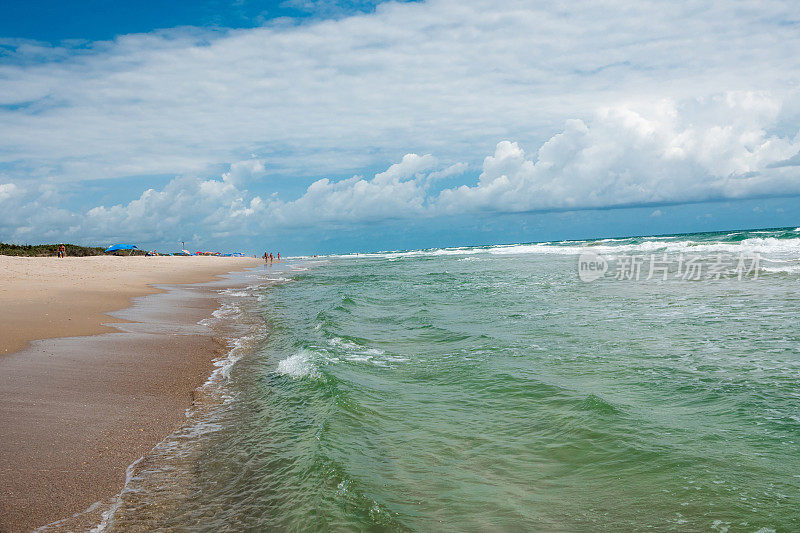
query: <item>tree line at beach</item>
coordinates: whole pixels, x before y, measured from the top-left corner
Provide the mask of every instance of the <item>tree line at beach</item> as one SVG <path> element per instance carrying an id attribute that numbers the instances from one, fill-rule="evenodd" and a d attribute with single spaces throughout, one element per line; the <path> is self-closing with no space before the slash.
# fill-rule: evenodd
<path id="1" fill-rule="evenodd" d="M 4 243 L 0 243 L 0 255 L 38 257 L 57 257 L 61 244 L 21 245 Z M 64 244 L 67 256 L 76 257 L 107 255 L 104 247 L 89 247 L 70 244 Z M 120 255 L 146 255 L 144 250 L 126 250 L 124 254 L 120 252 Z"/>

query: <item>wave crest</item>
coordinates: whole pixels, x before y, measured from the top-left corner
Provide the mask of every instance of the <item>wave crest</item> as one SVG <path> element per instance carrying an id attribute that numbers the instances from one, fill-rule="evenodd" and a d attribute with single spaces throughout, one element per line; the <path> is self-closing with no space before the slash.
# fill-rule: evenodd
<path id="1" fill-rule="evenodd" d="M 296 379 L 305 377 L 318 378 L 320 377 L 319 371 L 313 361 L 313 352 L 302 348 L 300 351 L 280 361 L 277 366 L 276 373 Z"/>

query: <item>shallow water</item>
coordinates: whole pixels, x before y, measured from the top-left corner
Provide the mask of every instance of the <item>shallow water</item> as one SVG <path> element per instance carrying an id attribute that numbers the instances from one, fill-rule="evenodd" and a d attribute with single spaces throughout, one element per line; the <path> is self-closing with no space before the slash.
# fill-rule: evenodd
<path id="1" fill-rule="evenodd" d="M 184 428 L 160 445 L 138 465 L 107 528 L 112 529 L 201 529 L 492 531 L 534 530 L 779 531 L 800 530 L 800 336 L 800 232 L 789 228 L 778 230 L 403 252 L 308 259 L 253 273 L 250 287 L 220 295 L 225 303 L 215 322 L 233 348 Z M 611 274 L 587 284 L 578 278 L 576 254 L 589 249 L 617 260 L 623 254 L 656 254 L 673 264 L 681 254 L 698 254 L 708 268 L 715 254 L 758 253 L 762 258 L 756 277 L 686 280 L 673 268 L 664 279 L 616 280 Z"/>

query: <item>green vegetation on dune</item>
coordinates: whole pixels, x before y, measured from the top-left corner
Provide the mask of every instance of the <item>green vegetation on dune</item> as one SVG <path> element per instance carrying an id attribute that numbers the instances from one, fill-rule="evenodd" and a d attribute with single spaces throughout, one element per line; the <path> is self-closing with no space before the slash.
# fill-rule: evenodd
<path id="1" fill-rule="evenodd" d="M 37 257 L 52 256 L 57 256 L 59 244 L 27 245 L 20 245 L 0 243 L 0 255 Z M 104 255 L 105 247 L 88 247 L 71 244 L 65 244 L 67 256 L 76 257 Z M 146 252 L 138 250 L 133 250 L 133 255 L 142 255 Z M 114 253 L 117 255 L 129 255 L 129 251 Z"/>

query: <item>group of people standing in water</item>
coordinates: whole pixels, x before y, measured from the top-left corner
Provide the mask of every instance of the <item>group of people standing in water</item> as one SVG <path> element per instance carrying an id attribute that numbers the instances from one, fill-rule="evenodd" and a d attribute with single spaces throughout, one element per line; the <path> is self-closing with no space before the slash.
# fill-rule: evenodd
<path id="1" fill-rule="evenodd" d="M 273 264 L 274 260 L 279 262 L 281 258 L 280 253 L 277 253 L 277 258 L 273 257 L 273 254 L 265 251 L 264 255 L 262 256 L 265 261 L 265 264 Z"/>

